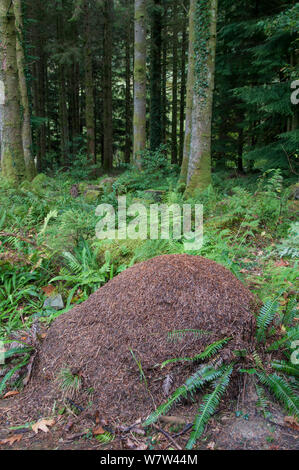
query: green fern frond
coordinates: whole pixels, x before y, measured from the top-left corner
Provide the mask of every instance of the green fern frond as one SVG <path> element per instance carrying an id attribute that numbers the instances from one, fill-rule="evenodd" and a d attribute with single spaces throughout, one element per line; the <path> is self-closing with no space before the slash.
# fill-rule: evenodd
<path id="1" fill-rule="evenodd" d="M 276 374 L 267 375 L 266 373 L 262 372 L 257 372 L 257 375 L 262 384 L 266 385 L 269 389 L 284 406 L 287 411 L 291 413 L 299 419 L 299 399 L 298 395 L 291 385 L 284 379 Z"/>
<path id="2" fill-rule="evenodd" d="M 233 370 L 233 366 L 231 365 L 225 367 L 224 371 L 219 379 L 216 380 L 214 384 L 214 388 L 213 392 L 209 394 L 204 397 L 202 403 L 199 408 L 199 413 L 196 417 L 191 435 L 186 447 L 189 451 L 193 448 L 197 440 L 203 433 L 208 422 L 212 416 L 215 412 L 219 404 L 221 399 L 227 388 L 229 384 L 231 375 Z"/>
<path id="3" fill-rule="evenodd" d="M 285 313 L 282 320 L 282 324 L 286 326 L 291 326 L 297 313 L 297 304 L 298 306 L 297 300 L 298 299 L 294 298 L 289 301 L 289 302 Z"/>
<path id="4" fill-rule="evenodd" d="M 292 342 L 295 341 L 299 340 L 299 326 L 298 326 L 288 329 L 284 337 L 276 341 L 270 345 L 267 349 L 267 351 L 270 351 L 277 350 L 282 346 Z"/>
<path id="5" fill-rule="evenodd" d="M 209 366 L 205 366 L 187 379 L 185 383 L 174 392 L 167 401 L 158 407 L 146 420 L 143 424 L 144 428 L 154 423 L 158 420 L 161 415 L 165 415 L 172 407 L 184 397 L 186 397 L 188 393 L 192 393 L 196 390 L 200 388 L 205 384 L 216 379 L 216 378 L 221 376 L 223 373 L 223 368 L 218 370 L 213 369 Z"/>
<path id="6" fill-rule="evenodd" d="M 261 309 L 259 314 L 257 318 L 257 339 L 260 343 L 260 341 L 265 339 L 265 337 L 266 331 L 269 326 L 273 320 L 278 310 L 279 305 L 277 301 L 276 300 L 274 301 L 269 301 L 265 303 Z"/>
<path id="7" fill-rule="evenodd" d="M 97 434 L 96 438 L 99 442 L 103 444 L 107 444 L 113 441 L 114 440 L 114 436 L 113 434 L 109 432 L 105 432 L 104 434 L 98 435 Z"/>
<path id="8" fill-rule="evenodd" d="M 208 359 L 215 355 L 218 351 L 222 349 L 224 345 L 228 343 L 232 338 L 225 338 L 223 339 L 218 341 L 211 344 L 201 353 L 189 358 L 188 357 L 182 358 L 178 358 L 170 359 L 166 361 L 161 364 L 161 368 L 163 368 L 167 365 L 171 363 L 182 362 L 194 362 L 196 361 Z"/>
<path id="9" fill-rule="evenodd" d="M 254 351 L 252 354 L 254 360 L 257 367 L 261 369 L 264 369 L 262 360 L 261 359 L 258 353 L 256 352 L 258 351 Z"/>
<path id="10" fill-rule="evenodd" d="M 276 360 L 271 363 L 271 366 L 276 370 L 280 372 L 282 372 L 288 375 L 294 376 L 299 378 L 299 366 L 282 360 L 280 361 Z"/>
<path id="11" fill-rule="evenodd" d="M 256 404 L 257 407 L 261 409 L 265 418 L 267 418 L 270 414 L 270 413 L 267 409 L 268 405 L 268 401 L 265 395 L 264 389 L 260 386 L 256 384 L 255 386 L 258 398 L 258 400 Z"/>

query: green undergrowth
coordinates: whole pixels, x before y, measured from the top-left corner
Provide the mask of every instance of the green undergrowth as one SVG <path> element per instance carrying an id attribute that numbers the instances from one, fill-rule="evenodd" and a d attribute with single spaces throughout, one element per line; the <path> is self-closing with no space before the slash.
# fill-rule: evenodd
<path id="1" fill-rule="evenodd" d="M 94 201 L 87 202 L 84 191 L 89 187 L 98 187 L 107 175 L 95 180 L 78 179 L 76 174 L 39 175 L 32 183 L 26 182 L 17 187 L 0 178 L 0 340 L 8 341 L 13 333 L 19 330 L 30 332 L 37 318 L 41 324 L 48 325 L 55 318 L 86 299 L 96 290 L 120 272 L 135 264 L 162 254 L 186 253 L 185 240 L 98 240 L 95 235 L 95 227 L 98 221 L 95 210 L 100 203 L 112 204 L 117 213 L 118 196 L 126 196 L 128 204 L 142 203 L 147 207 L 151 204 L 175 204 L 181 207 L 188 202 L 193 207 L 203 203 L 204 213 L 204 243 L 200 250 L 186 251 L 190 254 L 205 256 L 225 266 L 254 291 L 263 302 L 278 295 L 279 308 L 283 309 L 288 298 L 296 293 L 296 279 L 298 275 L 298 225 L 294 208 L 295 201 L 289 201 L 290 186 L 295 181 L 285 179 L 279 170 L 271 170 L 261 175 L 238 176 L 216 171 L 213 176 L 213 185 L 190 200 L 185 200 L 177 183 L 178 172 L 165 164 L 162 151 L 152 160 L 145 155 L 144 171 L 139 173 L 134 169 L 127 168 L 106 187 Z M 53 295 L 61 294 L 64 302 L 64 309 L 59 311 L 43 306 L 49 292 Z M 79 189 L 76 195 L 70 193 L 75 184 Z"/>

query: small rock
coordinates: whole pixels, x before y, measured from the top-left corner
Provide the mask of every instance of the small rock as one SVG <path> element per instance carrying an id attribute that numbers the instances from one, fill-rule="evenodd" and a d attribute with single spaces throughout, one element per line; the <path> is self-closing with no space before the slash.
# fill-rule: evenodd
<path id="1" fill-rule="evenodd" d="M 58 311 L 63 309 L 64 307 L 64 303 L 61 295 L 59 294 L 60 295 L 53 296 L 46 299 L 43 306 L 44 308 L 49 307 L 50 307 Z"/>

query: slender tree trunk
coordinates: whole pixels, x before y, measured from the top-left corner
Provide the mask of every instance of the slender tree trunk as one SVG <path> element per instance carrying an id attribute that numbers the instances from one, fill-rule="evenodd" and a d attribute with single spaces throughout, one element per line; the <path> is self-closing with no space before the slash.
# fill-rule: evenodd
<path id="1" fill-rule="evenodd" d="M 178 16 L 177 0 L 173 0 L 173 16 L 172 20 L 173 24 L 173 71 L 172 94 L 172 159 L 171 157 L 172 164 L 177 164 L 178 160 L 177 137 L 178 113 L 178 20 L 177 16 Z"/>
<path id="2" fill-rule="evenodd" d="M 127 21 L 127 34 L 125 48 L 125 59 L 126 67 L 125 65 L 126 73 L 126 92 L 125 107 L 125 148 L 124 157 L 125 163 L 129 164 L 131 159 L 132 141 L 132 107 L 131 84 L 131 43 L 132 37 L 131 18 L 129 10 Z"/>
<path id="3" fill-rule="evenodd" d="M 61 161 L 62 165 L 68 168 L 69 162 L 69 124 L 67 102 L 66 77 L 66 65 L 62 62 L 59 66 L 59 110 L 60 132 L 60 139 Z M 58 39 L 63 45 L 64 41 L 63 19 L 62 12 L 60 12 L 58 18 Z"/>
<path id="4" fill-rule="evenodd" d="M 4 118 L 2 148 L 2 156 L 1 163 L 3 176 L 18 182 L 22 181 L 26 176 L 26 171 L 22 139 L 22 130 L 20 101 L 19 82 L 16 52 L 16 36 L 15 17 L 11 0 L 1 0 L 0 5 L 1 48 L 1 58 L 4 87 L 5 93 Z"/>
<path id="5" fill-rule="evenodd" d="M 192 121 L 193 99 L 194 88 L 195 84 L 195 52 L 194 48 L 195 38 L 195 9 L 197 0 L 191 0 L 190 4 L 189 19 L 189 41 L 188 64 L 187 89 L 186 104 L 186 109 L 185 132 L 183 153 L 183 157 L 180 176 L 179 183 L 186 187 L 187 183 L 187 177 L 189 161 L 191 143 L 192 129 Z"/>
<path id="6" fill-rule="evenodd" d="M 113 164 L 113 133 L 112 110 L 112 24 L 114 4 L 114 0 L 105 0 L 104 5 L 104 14 L 105 18 L 104 29 L 104 90 L 104 127 L 103 131 L 104 135 L 104 169 L 107 171 L 111 171 Z"/>
<path id="7" fill-rule="evenodd" d="M 141 152 L 145 150 L 146 144 L 146 0 L 135 0 L 135 49 L 134 72 L 134 142 L 134 160 L 138 168 L 141 169 Z"/>
<path id="8" fill-rule="evenodd" d="M 162 11 L 161 0 L 153 0 L 153 5 L 151 15 L 151 62 L 150 85 L 150 147 L 152 151 L 157 150 L 161 144 L 162 140 L 161 115 L 161 84 L 162 70 L 161 66 L 162 36 Z"/>
<path id="9" fill-rule="evenodd" d="M 17 40 L 16 44 L 17 60 L 21 100 L 23 111 L 22 136 L 24 154 L 27 176 L 28 180 L 32 180 L 36 174 L 36 170 L 32 152 L 32 140 L 31 117 L 28 89 L 25 73 L 25 66 L 26 68 L 25 59 L 24 43 L 23 24 L 23 18 L 21 0 L 14 0 L 13 4 L 14 6 L 14 12 L 16 20 Z"/>
<path id="10" fill-rule="evenodd" d="M 183 26 L 182 38 L 181 55 L 181 77 L 180 100 L 180 135 L 179 158 L 179 164 L 182 165 L 184 150 L 184 140 L 185 110 L 186 88 L 186 63 L 187 41 L 187 21 L 184 17 Z"/>
<path id="11" fill-rule="evenodd" d="M 243 127 L 242 127 L 239 132 L 238 139 L 238 170 L 241 174 L 242 173 L 244 172 L 243 163 L 243 156 L 244 138 L 244 131 Z"/>
<path id="12" fill-rule="evenodd" d="M 204 2 L 197 0 L 193 14 L 195 15 L 195 84 L 193 98 L 192 127 L 192 131 L 187 181 L 186 195 L 193 195 L 196 190 L 202 190 L 211 184 L 211 136 L 212 114 L 215 70 L 216 36 L 217 14 L 217 0 L 211 0 Z"/>
<path id="13" fill-rule="evenodd" d="M 161 125 L 162 143 L 167 145 L 167 113 L 168 109 L 167 90 L 167 52 L 168 30 L 168 25 L 167 21 L 168 11 L 167 4 L 164 8 L 163 25 L 162 48 L 162 99 L 161 111 L 162 119 Z"/>
<path id="14" fill-rule="evenodd" d="M 87 139 L 87 152 L 88 160 L 90 165 L 94 164 L 96 160 L 95 147 L 95 114 L 94 91 L 93 68 L 93 63 L 91 41 L 91 33 L 92 35 L 90 19 L 91 12 L 89 0 L 85 0 L 84 8 L 85 10 L 85 49 L 84 53 L 85 61 L 85 115 Z"/>

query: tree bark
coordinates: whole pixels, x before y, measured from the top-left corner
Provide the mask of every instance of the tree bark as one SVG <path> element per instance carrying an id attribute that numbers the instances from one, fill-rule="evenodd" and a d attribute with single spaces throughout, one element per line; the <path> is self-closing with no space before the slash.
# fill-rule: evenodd
<path id="1" fill-rule="evenodd" d="M 195 9 L 197 0 L 191 0 L 190 4 L 189 17 L 189 40 L 188 63 L 187 88 L 186 105 L 185 133 L 184 140 L 183 157 L 179 182 L 183 187 L 187 185 L 187 177 L 189 161 L 191 141 L 192 129 L 192 118 L 193 102 L 193 98 L 195 79 L 195 53 L 194 49 L 195 35 Z"/>
<path id="2" fill-rule="evenodd" d="M 141 169 L 141 156 L 140 152 L 144 151 L 146 146 L 146 0 L 135 0 L 135 44 L 134 79 L 134 118 L 133 122 L 134 130 L 134 161 L 138 168 Z"/>
<path id="3" fill-rule="evenodd" d="M 162 65 L 161 61 L 162 41 L 162 11 L 161 0 L 153 0 L 151 15 L 151 54 L 150 87 L 150 147 L 153 152 L 160 147 L 162 141 L 161 110 L 161 89 Z"/>
<path id="4" fill-rule="evenodd" d="M 125 163 L 129 164 L 131 160 L 132 142 L 132 107 L 131 84 L 131 52 L 132 38 L 131 15 L 131 2 L 127 16 L 126 34 L 125 53 L 125 72 L 126 88 L 125 93 L 126 97 L 125 102 L 125 146 L 124 157 Z"/>
<path id="5" fill-rule="evenodd" d="M 112 23 L 114 4 L 114 0 L 105 0 L 104 5 L 104 15 L 105 19 L 104 26 L 104 83 L 103 88 L 104 95 L 103 99 L 104 113 L 104 121 L 103 125 L 104 141 L 103 157 L 104 169 L 107 171 L 111 171 L 113 164 L 113 133 L 112 110 Z"/>
<path id="6" fill-rule="evenodd" d="M 181 51 L 181 77 L 180 100 L 180 134 L 179 157 L 179 164 L 182 165 L 184 150 L 184 141 L 185 119 L 185 112 L 186 90 L 186 61 L 187 43 L 188 45 L 187 38 L 187 21 L 184 17 L 183 24 L 182 40 Z"/>
<path id="7" fill-rule="evenodd" d="M 18 182 L 22 181 L 26 176 L 26 170 L 24 156 L 22 137 L 21 109 L 20 104 L 19 82 L 16 51 L 16 36 L 15 17 L 11 0 L 2 0 L 0 4 L 1 45 L 1 57 L 3 78 L 5 95 L 2 152 L 1 163 L 3 176 Z"/>
<path id="8" fill-rule="evenodd" d="M 215 71 L 216 36 L 217 16 L 217 0 L 210 0 L 203 2 L 200 0 L 196 0 L 193 13 L 195 22 L 195 42 L 194 46 L 195 58 L 195 83 L 193 97 L 192 124 L 192 130 L 189 161 L 188 167 L 186 195 L 193 196 L 196 190 L 203 190 L 211 184 L 211 135 L 212 113 Z"/>
<path id="9" fill-rule="evenodd" d="M 178 21 L 177 14 L 178 16 L 177 0 L 173 0 L 173 16 L 172 20 L 173 24 L 173 69 L 172 95 L 172 157 L 171 159 L 173 165 L 178 163 L 177 134 L 178 116 Z"/>
<path id="10" fill-rule="evenodd" d="M 21 0 L 14 0 L 13 4 L 16 23 L 17 38 L 16 43 L 16 49 L 19 81 L 21 100 L 23 111 L 22 133 L 22 137 L 24 156 L 27 176 L 28 180 L 32 180 L 36 175 L 36 169 L 32 153 L 32 140 L 31 117 L 28 89 L 25 73 L 25 68 L 26 66 L 25 59 L 23 25 L 23 17 Z"/>
<path id="11" fill-rule="evenodd" d="M 89 0 L 85 0 L 84 6 L 85 14 L 85 49 L 84 53 L 85 63 L 85 117 L 87 141 L 87 154 L 89 165 L 93 165 L 96 161 L 95 144 L 95 113 L 94 92 L 93 69 L 93 63 L 91 41 L 91 9 Z"/>

